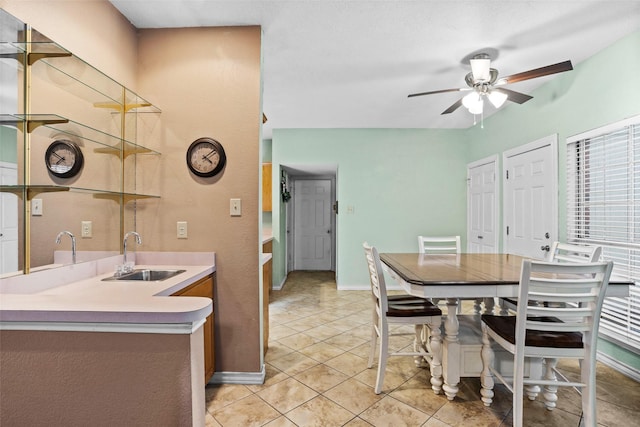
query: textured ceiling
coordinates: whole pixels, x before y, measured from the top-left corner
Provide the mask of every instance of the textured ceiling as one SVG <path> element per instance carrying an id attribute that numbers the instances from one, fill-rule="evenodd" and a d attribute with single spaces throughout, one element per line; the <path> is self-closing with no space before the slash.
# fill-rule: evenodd
<path id="1" fill-rule="evenodd" d="M 440 113 L 460 98 L 459 92 L 411 98 L 406 97 L 411 93 L 464 86 L 464 76 L 470 69 L 463 59 L 472 53 L 488 49 L 493 53 L 492 65 L 504 76 L 567 60 L 575 65 L 624 36 L 640 29 L 640 1 L 492 0 L 481 1 L 441 0 L 406 1 L 402 0 L 287 0 L 110 0 L 137 28 L 211 26 L 261 25 L 263 30 L 264 83 L 263 108 L 269 120 L 264 128 L 264 137 L 269 138 L 274 128 L 465 128 L 473 125 L 473 117 L 463 108 L 443 117 Z M 510 89 L 526 93 L 554 76 L 509 85 Z M 503 108 L 519 108 L 516 104 L 507 103 Z"/>

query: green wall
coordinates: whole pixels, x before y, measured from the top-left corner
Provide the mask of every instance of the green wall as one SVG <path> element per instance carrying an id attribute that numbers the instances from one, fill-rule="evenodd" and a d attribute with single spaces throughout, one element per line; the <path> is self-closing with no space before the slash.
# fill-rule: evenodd
<path id="1" fill-rule="evenodd" d="M 413 251 L 416 247 L 418 234 L 464 234 L 466 227 L 466 144 L 459 137 L 457 131 L 417 129 L 290 129 L 274 130 L 272 153 L 274 176 L 279 176 L 279 165 L 322 164 L 337 164 L 337 197 L 341 210 L 337 218 L 337 282 L 340 289 L 369 287 L 362 246 L 364 240 L 386 251 Z M 274 284 L 279 284 L 285 277 L 285 260 L 284 205 L 273 211 L 274 253 Z M 347 206 L 353 206 L 353 213 L 347 213 Z"/>
<path id="2" fill-rule="evenodd" d="M 0 126 L 0 161 L 11 163 L 17 163 L 17 133 L 16 129 L 6 126 Z"/>

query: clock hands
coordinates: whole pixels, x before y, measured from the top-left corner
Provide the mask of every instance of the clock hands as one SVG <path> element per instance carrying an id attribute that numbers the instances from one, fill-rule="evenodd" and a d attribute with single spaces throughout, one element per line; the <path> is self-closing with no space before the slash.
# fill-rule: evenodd
<path id="1" fill-rule="evenodd" d="M 212 164 L 214 163 L 208 158 L 217 152 L 215 151 L 217 150 L 212 150 L 209 154 L 205 155 L 202 156 L 203 160 L 205 160 Z"/>
<path id="2" fill-rule="evenodd" d="M 59 155 L 55 152 L 52 152 L 53 155 L 57 157 L 58 157 L 59 160 L 55 162 L 57 163 L 55 164 L 58 164 L 65 161 L 65 157 L 63 157 Z"/>

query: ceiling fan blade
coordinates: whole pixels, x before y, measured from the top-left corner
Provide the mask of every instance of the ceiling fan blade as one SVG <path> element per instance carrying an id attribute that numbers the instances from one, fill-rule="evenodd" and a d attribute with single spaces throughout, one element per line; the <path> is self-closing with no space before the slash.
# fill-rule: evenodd
<path id="1" fill-rule="evenodd" d="M 456 92 L 470 90 L 470 88 L 455 88 L 453 89 L 447 89 L 432 91 L 419 93 L 409 94 L 408 97 L 413 97 L 427 95 L 442 93 L 451 92 Z"/>
<path id="2" fill-rule="evenodd" d="M 515 74 L 505 77 L 499 79 L 496 85 L 508 84 L 549 75 L 572 70 L 573 69 L 571 61 L 567 59 L 567 61 L 562 62 Z"/>
<path id="3" fill-rule="evenodd" d="M 443 112 L 442 111 L 441 115 L 448 114 L 452 113 L 462 105 L 462 99 L 459 100 L 448 108 Z"/>
<path id="4" fill-rule="evenodd" d="M 533 98 L 532 96 L 511 90 L 503 88 L 498 88 L 500 89 L 494 89 L 495 91 L 504 93 L 508 96 L 508 100 L 515 102 L 519 104 L 522 104 Z"/>

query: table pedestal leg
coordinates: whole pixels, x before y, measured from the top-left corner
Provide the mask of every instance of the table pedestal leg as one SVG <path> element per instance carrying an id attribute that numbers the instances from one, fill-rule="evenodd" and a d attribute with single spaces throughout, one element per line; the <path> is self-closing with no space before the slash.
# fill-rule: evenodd
<path id="1" fill-rule="evenodd" d="M 458 391 L 458 386 L 460 379 L 460 368 L 459 364 L 460 356 L 460 344 L 458 339 L 459 325 L 457 314 L 458 299 L 454 298 L 447 298 L 447 316 L 444 323 L 445 337 L 443 343 L 443 374 L 444 382 L 443 389 L 448 399 L 453 401 Z"/>

